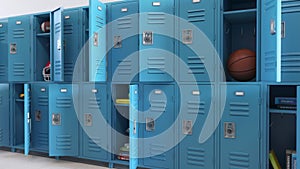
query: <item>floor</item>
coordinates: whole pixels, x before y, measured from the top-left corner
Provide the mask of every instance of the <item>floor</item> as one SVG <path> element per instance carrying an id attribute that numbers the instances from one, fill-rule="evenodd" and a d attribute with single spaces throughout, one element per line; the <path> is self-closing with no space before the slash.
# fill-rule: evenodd
<path id="1" fill-rule="evenodd" d="M 80 163 L 65 161 L 61 160 L 57 160 L 49 158 L 36 156 L 24 156 L 23 154 L 17 153 L 13 153 L 6 151 L 4 151 L 0 150 L 0 168 L 3 169 L 20 169 L 18 168 L 27 169 L 106 169 L 108 168 L 93 165 L 89 165 Z"/>

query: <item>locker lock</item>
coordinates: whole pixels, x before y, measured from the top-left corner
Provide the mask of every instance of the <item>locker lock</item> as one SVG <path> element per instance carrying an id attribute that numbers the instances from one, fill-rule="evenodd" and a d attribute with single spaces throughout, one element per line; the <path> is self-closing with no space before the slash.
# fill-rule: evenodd
<path id="1" fill-rule="evenodd" d="M 16 54 L 17 52 L 17 44 L 13 44 L 15 43 L 11 44 L 10 45 L 10 54 Z"/>
<path id="2" fill-rule="evenodd" d="M 153 43 L 153 32 L 147 31 L 145 32 L 143 32 L 143 44 L 146 45 L 152 45 Z"/>
<path id="3" fill-rule="evenodd" d="M 35 113 L 35 121 L 39 121 L 37 122 L 41 121 L 41 111 L 40 110 L 36 110 Z"/>
<path id="4" fill-rule="evenodd" d="M 155 122 L 153 118 L 146 118 L 146 131 L 150 131 L 150 132 L 155 130 Z"/>
<path id="5" fill-rule="evenodd" d="M 88 127 L 91 127 L 93 124 L 93 118 L 92 114 L 86 113 L 84 116 L 84 125 Z"/>
<path id="6" fill-rule="evenodd" d="M 114 36 L 114 48 L 121 48 L 122 46 L 122 37 L 120 36 Z"/>
<path id="7" fill-rule="evenodd" d="M 53 126 L 57 126 L 61 125 L 61 114 L 59 113 L 53 113 L 52 116 L 52 124 Z"/>
<path id="8" fill-rule="evenodd" d="M 190 120 L 184 120 L 183 123 L 182 131 L 184 132 L 181 132 L 185 135 L 192 135 L 192 127 L 193 123 L 192 125 L 193 122 Z"/>
<path id="9" fill-rule="evenodd" d="M 235 123 L 231 122 L 225 122 L 224 125 L 224 137 L 227 138 L 232 138 L 230 139 L 236 138 L 236 128 Z"/>
<path id="10" fill-rule="evenodd" d="M 184 44 L 192 44 L 193 42 L 193 30 L 183 30 L 182 35 L 182 40 Z"/>

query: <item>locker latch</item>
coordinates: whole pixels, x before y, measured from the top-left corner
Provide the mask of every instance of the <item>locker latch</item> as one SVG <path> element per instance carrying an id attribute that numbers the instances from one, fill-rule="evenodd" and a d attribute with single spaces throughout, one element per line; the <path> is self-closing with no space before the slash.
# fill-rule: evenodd
<path id="1" fill-rule="evenodd" d="M 93 44 L 94 46 L 98 46 L 98 33 L 96 32 L 94 32 L 93 39 Z"/>
<path id="2" fill-rule="evenodd" d="M 17 44 L 13 44 L 15 43 L 11 44 L 10 45 L 10 54 L 16 54 L 17 52 Z"/>
<path id="3" fill-rule="evenodd" d="M 121 48 L 122 46 L 122 37 L 120 36 L 114 36 L 114 48 Z"/>
<path id="4" fill-rule="evenodd" d="M 193 42 L 193 30 L 183 30 L 182 36 L 182 40 L 184 44 L 192 44 Z"/>
<path id="5" fill-rule="evenodd" d="M 235 123 L 231 122 L 225 122 L 224 125 L 224 137 L 227 138 L 232 138 L 230 139 L 236 138 L 236 127 Z"/>
<path id="6" fill-rule="evenodd" d="M 147 31 L 145 32 L 143 32 L 143 44 L 146 45 L 152 45 L 153 43 L 153 32 Z"/>
<path id="7" fill-rule="evenodd" d="M 37 122 L 41 121 L 41 117 L 42 119 L 41 115 L 41 111 L 40 110 L 36 110 L 35 113 L 35 121 L 39 121 Z"/>
<path id="8" fill-rule="evenodd" d="M 274 19 L 271 19 L 270 24 L 270 34 L 272 35 L 276 34 L 276 23 Z"/>
<path id="9" fill-rule="evenodd" d="M 155 130 L 155 122 L 153 118 L 146 118 L 146 131 L 150 131 L 150 132 Z"/>
<path id="10" fill-rule="evenodd" d="M 52 124 L 53 126 L 57 126 L 61 125 L 61 114 L 59 113 L 53 113 L 52 116 Z"/>
<path id="11" fill-rule="evenodd" d="M 190 120 L 184 120 L 183 122 L 182 133 L 185 135 L 192 135 L 192 126 L 193 122 Z"/>
<path id="12" fill-rule="evenodd" d="M 284 21 L 282 21 L 281 26 L 281 31 L 282 29 L 281 34 L 281 38 L 285 38 L 285 36 L 286 38 L 285 31 L 286 26 Z"/>
<path id="13" fill-rule="evenodd" d="M 88 127 L 91 127 L 93 124 L 93 118 L 92 114 L 86 113 L 84 116 L 84 125 Z"/>

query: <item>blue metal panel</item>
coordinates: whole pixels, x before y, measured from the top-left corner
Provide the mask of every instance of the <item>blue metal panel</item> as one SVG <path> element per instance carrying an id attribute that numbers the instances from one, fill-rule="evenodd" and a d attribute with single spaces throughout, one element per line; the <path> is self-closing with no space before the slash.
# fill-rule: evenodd
<path id="1" fill-rule="evenodd" d="M 143 100 L 143 110 L 144 112 L 141 119 L 145 120 L 143 124 L 140 125 L 139 130 L 141 130 L 144 138 L 149 138 L 142 141 L 143 152 L 142 157 L 146 157 L 143 160 L 143 165 L 147 167 L 156 168 L 166 168 L 171 169 L 175 168 L 174 162 L 175 153 L 175 149 L 170 149 L 167 148 L 175 144 L 175 129 L 170 135 L 166 137 L 166 133 L 163 133 L 173 124 L 175 116 L 174 89 L 174 85 L 144 85 L 144 89 L 143 91 L 144 95 Z M 154 138 L 157 136 L 159 138 Z"/>
<path id="2" fill-rule="evenodd" d="M 138 2 L 128 2 L 124 3 L 112 4 L 111 8 L 112 18 L 111 34 L 110 38 L 112 42 L 112 49 L 111 56 L 109 59 L 111 63 L 111 77 L 112 81 L 117 82 L 123 82 L 138 81 L 137 74 L 138 76 L 138 52 L 139 48 L 138 21 Z"/>
<path id="3" fill-rule="evenodd" d="M 83 130 L 83 156 L 90 159 L 99 160 L 108 160 L 108 154 L 106 150 L 108 147 L 108 142 L 110 135 L 108 135 L 108 124 L 107 122 L 108 118 L 107 93 L 107 89 L 105 84 L 84 84 L 83 91 L 83 99 L 82 97 L 83 104 L 82 106 L 83 110 L 80 114 L 81 125 Z"/>
<path id="4" fill-rule="evenodd" d="M 130 142 L 129 140 L 130 146 L 130 166 L 129 164 L 130 169 L 136 169 L 138 166 L 138 152 L 139 148 L 137 139 L 139 138 L 137 130 L 138 130 L 137 126 L 138 118 L 139 102 L 138 101 L 139 96 L 138 89 L 138 85 L 130 85 L 130 109 L 129 113 L 130 127 L 129 132 L 130 130 Z"/>
<path id="5" fill-rule="evenodd" d="M 163 1 L 140 1 L 139 5 L 140 7 L 140 13 L 141 13 L 139 21 L 140 37 L 140 50 L 141 50 L 139 59 L 140 73 L 140 81 L 173 81 L 175 60 L 174 57 L 174 32 L 175 28 L 174 20 L 175 20 L 172 16 L 174 13 L 174 0 L 165 0 Z"/>
<path id="6" fill-rule="evenodd" d="M 49 156 L 78 156 L 78 122 L 77 115 L 74 109 L 74 102 L 73 98 L 78 98 L 78 85 L 74 84 L 73 85 L 69 84 L 51 84 L 49 87 L 49 105 L 51 105 L 49 108 Z"/>
<path id="7" fill-rule="evenodd" d="M 63 31 L 64 25 L 64 21 L 63 23 L 62 15 L 63 9 L 59 8 L 58 9 L 52 12 L 51 13 L 51 39 L 51 63 L 52 67 L 51 70 L 51 74 L 53 81 L 59 82 L 60 81 L 64 81 L 64 45 L 65 45 L 63 41 L 64 29 Z"/>
<path id="8" fill-rule="evenodd" d="M 200 47 L 205 47 L 205 45 L 214 45 L 215 27 L 215 12 L 214 8 L 215 2 L 214 0 L 208 1 L 200 1 L 196 3 L 191 0 L 187 1 L 180 1 L 180 13 L 179 17 L 183 19 L 183 21 L 180 21 L 180 34 L 181 42 L 179 48 L 179 56 L 185 64 L 179 64 L 179 75 L 180 81 L 190 81 L 194 79 L 189 76 L 194 75 L 197 81 L 213 81 L 215 77 L 209 77 L 208 73 L 206 68 L 210 69 L 211 73 L 215 69 L 214 60 L 214 52 L 213 48 L 208 48 L 200 53 L 196 54 L 191 48 L 196 49 Z M 207 44 L 209 41 L 204 39 L 202 33 L 210 40 L 211 44 Z"/>
<path id="9" fill-rule="evenodd" d="M 262 10 L 261 13 L 261 27 L 262 25 L 261 32 L 262 37 L 261 40 L 261 80 L 264 81 L 281 82 L 281 1 L 262 0 L 261 3 Z"/>
<path id="10" fill-rule="evenodd" d="M 181 88 L 180 93 L 182 93 L 181 98 L 183 107 L 181 107 L 180 112 L 180 138 L 185 138 L 179 143 L 180 151 L 179 149 L 180 163 L 180 168 L 197 169 L 212 169 L 215 167 L 214 158 L 214 136 L 211 136 L 207 141 L 203 143 L 199 143 L 199 137 L 210 109 L 211 104 L 212 92 L 211 86 L 205 85 L 198 86 L 188 85 L 182 85 Z"/>
<path id="11" fill-rule="evenodd" d="M 296 124 L 296 141 L 297 139 L 296 144 L 296 156 L 298 157 L 297 160 L 297 161 L 299 161 L 300 153 L 300 130 L 298 130 L 300 127 L 300 116 L 298 115 L 300 110 L 300 104 L 297 104 L 297 109 Z M 300 88 L 298 85 L 297 90 L 297 103 L 299 103 L 300 95 Z M 297 164 L 296 168 L 299 168 L 300 167 L 300 163 L 298 162 L 297 163 L 296 166 Z"/>
<path id="12" fill-rule="evenodd" d="M 28 16 L 21 16 L 17 17 L 9 18 L 8 25 L 8 41 L 9 45 L 8 47 L 9 53 L 8 58 L 8 69 L 9 77 L 8 77 L 10 82 L 17 82 L 30 81 L 31 79 L 32 69 L 31 71 L 32 63 L 31 51 L 32 39 L 32 35 L 31 26 L 32 16 L 26 15 Z"/>
<path id="13" fill-rule="evenodd" d="M 299 72 L 300 74 L 300 61 L 299 59 L 300 55 L 300 51 L 297 44 L 299 44 L 300 36 L 299 29 L 300 25 L 297 21 L 296 23 L 295 20 L 300 17 L 300 1 L 282 1 L 282 29 L 283 27 L 282 33 L 283 31 L 282 40 L 282 46 L 281 65 L 282 81 L 287 82 L 292 82 L 290 81 L 296 82 L 300 81 Z"/>
<path id="14" fill-rule="evenodd" d="M 0 82 L 7 82 L 8 80 L 8 35 L 8 30 L 7 21 L 0 21 Z"/>
<path id="15" fill-rule="evenodd" d="M 49 148 L 49 99 L 48 93 L 49 95 L 49 88 L 47 83 L 36 83 L 31 85 L 31 146 L 30 148 L 36 151 L 47 152 L 48 152 Z"/>
<path id="16" fill-rule="evenodd" d="M 9 84 L 0 84 L 0 120 L 1 118 L 0 127 L 0 146 L 9 146 L 10 141 L 9 140 L 10 137 L 9 136 L 10 131 L 9 124 L 10 126 L 9 119 L 10 118 L 9 111 L 10 113 L 9 108 Z"/>
<path id="17" fill-rule="evenodd" d="M 31 130 L 30 126 L 31 126 L 30 107 L 30 92 L 31 88 L 29 84 L 24 84 L 24 153 L 25 155 L 29 155 L 30 141 Z"/>
<path id="18" fill-rule="evenodd" d="M 90 7 L 89 11 L 90 11 L 89 17 L 90 23 L 89 22 L 90 28 L 89 26 L 90 32 L 90 40 L 89 44 L 90 52 L 89 50 L 90 55 L 89 66 L 90 66 L 89 71 L 89 77 L 90 81 L 104 82 L 107 80 L 106 63 L 106 26 L 105 28 L 106 22 L 106 5 L 100 2 L 101 1 L 90 0 Z"/>
<path id="19" fill-rule="evenodd" d="M 260 117 L 261 113 L 260 108 L 260 85 L 228 85 L 227 92 L 227 98 L 225 108 L 220 125 L 221 130 L 220 139 L 220 152 L 221 158 L 220 165 L 223 168 L 260 168 Z"/>

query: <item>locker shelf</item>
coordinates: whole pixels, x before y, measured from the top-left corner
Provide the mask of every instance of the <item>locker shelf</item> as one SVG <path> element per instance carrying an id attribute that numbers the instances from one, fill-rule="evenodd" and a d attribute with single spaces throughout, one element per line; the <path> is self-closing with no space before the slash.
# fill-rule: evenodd
<path id="1" fill-rule="evenodd" d="M 50 33 L 37 33 L 37 35 L 35 36 L 40 37 L 49 37 L 50 39 Z"/>
<path id="2" fill-rule="evenodd" d="M 24 99 L 18 99 L 14 100 L 17 102 L 24 102 Z"/>
<path id="3" fill-rule="evenodd" d="M 129 161 L 121 160 L 113 160 L 112 162 L 115 164 L 125 165 L 129 165 Z"/>
<path id="4" fill-rule="evenodd" d="M 245 10 L 239 10 L 231 11 L 227 11 L 223 13 L 225 18 L 226 19 L 232 23 L 238 22 L 241 23 L 243 22 L 244 23 L 251 21 L 255 21 L 256 19 L 256 15 L 257 9 L 247 9 Z"/>
<path id="5" fill-rule="evenodd" d="M 125 107 L 129 107 L 129 104 L 115 104 L 115 106 Z"/>
<path id="6" fill-rule="evenodd" d="M 276 114 L 274 113 L 279 114 L 296 114 L 297 111 L 295 110 L 288 110 L 274 109 L 270 109 L 269 112 L 272 113 Z"/>

